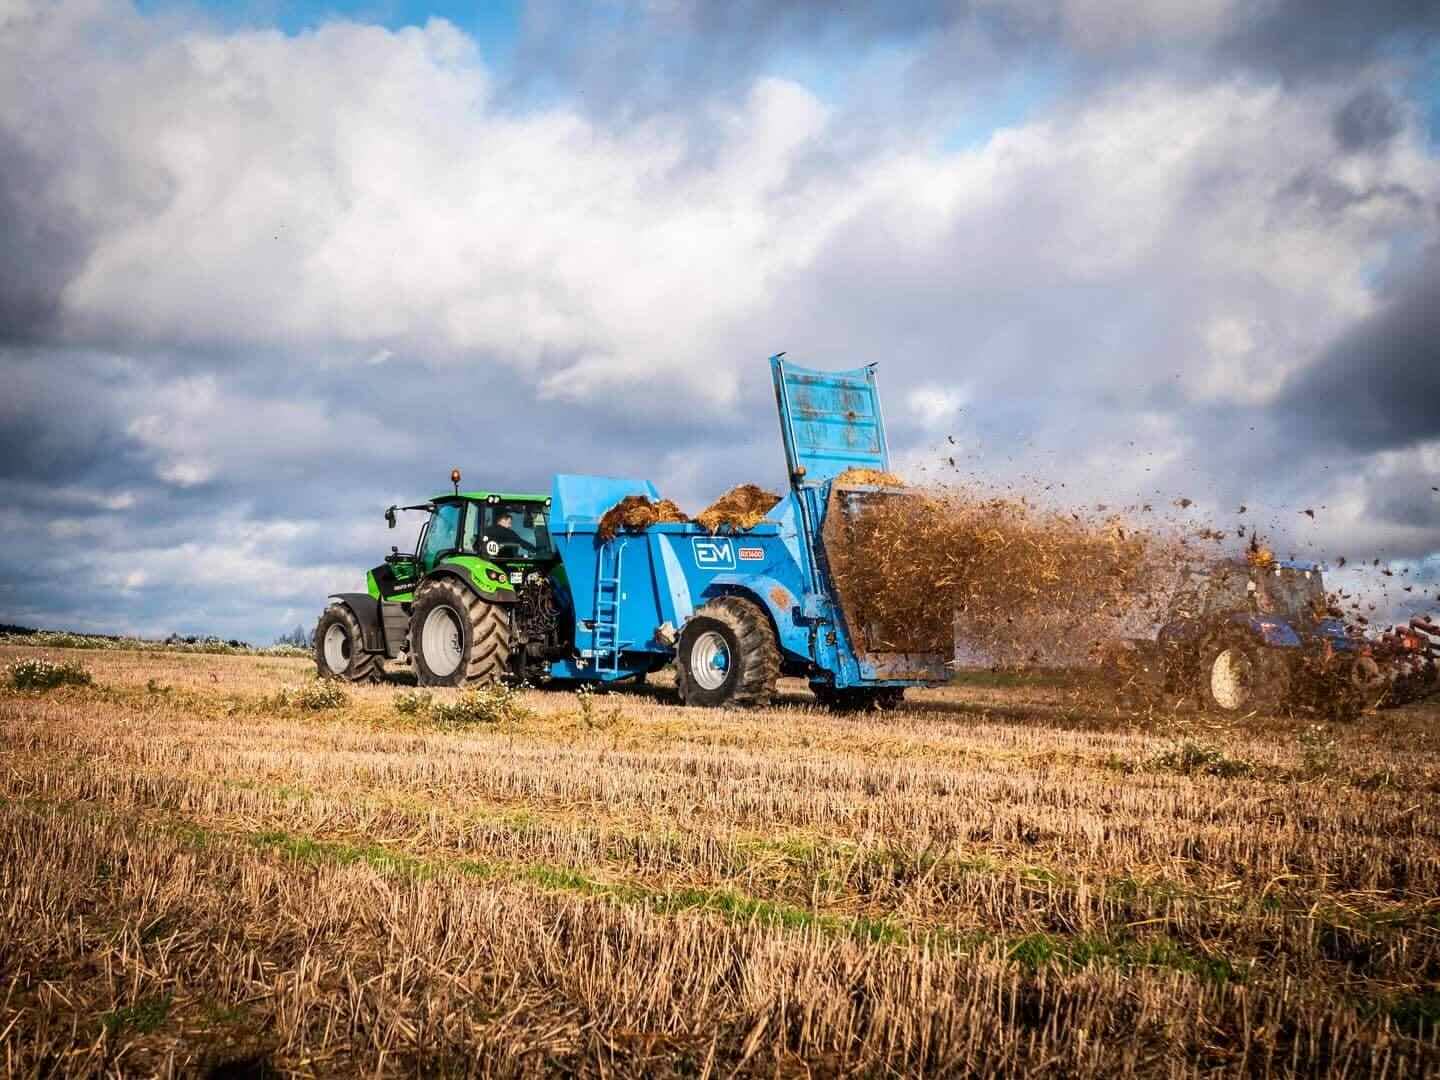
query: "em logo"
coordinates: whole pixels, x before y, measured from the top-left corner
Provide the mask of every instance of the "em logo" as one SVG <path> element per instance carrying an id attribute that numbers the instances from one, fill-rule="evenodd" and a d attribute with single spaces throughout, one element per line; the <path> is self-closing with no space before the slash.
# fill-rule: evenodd
<path id="1" fill-rule="evenodd" d="M 692 537 L 692 549 L 697 567 L 701 569 L 718 570 L 734 570 L 736 565 L 734 547 L 731 539 L 718 537 Z"/>

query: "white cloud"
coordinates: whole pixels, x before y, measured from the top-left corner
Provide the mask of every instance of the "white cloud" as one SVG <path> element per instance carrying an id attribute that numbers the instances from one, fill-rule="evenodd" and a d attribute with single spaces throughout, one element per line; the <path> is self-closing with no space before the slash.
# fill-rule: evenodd
<path id="1" fill-rule="evenodd" d="M 923 427 L 930 429 L 936 429 L 944 426 L 955 417 L 969 399 L 968 393 L 962 388 L 925 385 L 912 390 L 908 396 L 907 403 Z"/>
<path id="2" fill-rule="evenodd" d="M 826 275 L 835 244 L 864 230 L 872 238 L 848 273 L 880 282 L 873 309 L 838 314 L 885 326 L 886 284 L 938 258 L 952 277 L 954 325 L 964 329 L 969 298 L 1003 286 L 1029 292 L 1040 307 L 1056 285 L 1095 287 L 1126 317 L 1117 289 L 1140 289 L 1138 305 L 1163 297 L 1180 320 L 1162 333 L 1198 397 L 1247 400 L 1257 392 L 1233 371 L 1242 361 L 1213 342 L 1215 324 L 1266 325 L 1266 371 L 1274 375 L 1306 360 L 1332 333 L 1373 304 L 1365 274 L 1398 228 L 1436 229 L 1421 210 L 1399 198 L 1365 198 L 1339 217 L 1298 193 L 1277 205 L 1277 193 L 1303 175 L 1332 178 L 1355 189 L 1440 191 L 1435 162 L 1412 132 L 1383 157 L 1342 159 L 1332 144 L 1329 97 L 1237 82 L 1195 86 L 1158 79 L 1139 81 L 996 134 L 981 147 L 949 154 L 894 147 L 855 160 L 818 158 L 843 135 L 833 111 L 794 81 L 760 77 L 740 101 L 702 104 L 700 116 L 605 129 L 563 101 L 523 113 L 495 104 L 491 74 L 467 37 L 442 20 L 395 32 L 337 21 L 292 38 L 274 32 L 145 34 L 129 19 L 111 17 L 138 39 L 135 60 L 98 63 L 74 6 L 15 36 L 10 59 L 70 70 L 75 85 L 49 106 L 66 116 L 50 140 L 33 122 L 37 100 L 13 83 L 0 99 L 0 121 L 67 165 L 61 198 L 97 228 L 94 248 L 63 300 L 77 333 L 113 333 L 139 341 L 349 350 L 377 365 L 401 350 L 433 367 L 497 359 L 528 373 L 547 398 L 576 402 L 609 397 L 617 385 L 656 382 L 700 402 L 732 403 L 751 349 L 824 336 L 825 328 L 776 302 L 787 283 Z M 1065 9 L 1078 27 L 1135 21 L 1145 36 L 1206 33 L 1229 5 L 1152 3 L 1124 20 L 1078 0 Z M 217 461 L 185 458 L 166 467 L 178 483 L 224 471 Z M 924 336 L 947 330 L 945 312 L 930 310 Z M 774 327 L 761 347 L 755 327 Z"/>
<path id="3" fill-rule="evenodd" d="M 156 469 L 157 475 L 165 482 L 181 488 L 195 487 L 206 483 L 213 478 L 215 471 L 214 467 L 206 462 L 194 460 L 175 460 L 162 463 Z"/>

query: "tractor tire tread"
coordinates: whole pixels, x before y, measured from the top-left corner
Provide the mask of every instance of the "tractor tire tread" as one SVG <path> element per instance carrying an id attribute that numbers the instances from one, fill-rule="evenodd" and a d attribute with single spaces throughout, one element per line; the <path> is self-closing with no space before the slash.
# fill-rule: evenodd
<path id="1" fill-rule="evenodd" d="M 318 621 L 314 637 L 314 649 L 319 677 L 336 679 L 353 683 L 366 683 L 379 681 L 384 675 L 383 655 L 357 650 L 357 646 L 363 643 L 363 632 L 358 619 L 346 603 L 336 602 L 328 605 Z M 352 653 L 350 664 L 344 672 L 331 672 L 323 659 L 323 638 L 326 625 L 332 616 L 344 623 L 350 636 Z"/>
<path id="2" fill-rule="evenodd" d="M 483 600 L 450 575 L 423 582 L 414 594 L 416 607 L 438 592 L 468 622 L 470 649 L 464 660 L 464 675 L 460 685 L 493 683 L 500 680 L 508 673 L 511 649 L 511 630 L 508 612 L 500 605 Z M 420 666 L 418 634 L 411 631 L 411 665 L 419 681 L 425 682 Z"/>

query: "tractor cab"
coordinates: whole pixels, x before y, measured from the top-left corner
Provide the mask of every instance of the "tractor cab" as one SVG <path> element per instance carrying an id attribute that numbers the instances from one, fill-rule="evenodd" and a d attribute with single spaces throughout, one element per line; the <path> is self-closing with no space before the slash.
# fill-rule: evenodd
<path id="1" fill-rule="evenodd" d="M 463 555 L 490 565 L 490 576 L 517 585 L 529 572 L 544 571 L 559 560 L 548 531 L 549 497 L 543 495 L 458 492 L 436 496 L 427 503 L 387 508 L 385 517 L 391 529 L 398 526 L 397 514 L 402 511 L 426 513 L 412 553 L 403 553 L 393 546 L 383 565 L 370 571 L 370 593 L 383 600 L 407 602 L 417 582 L 442 564 Z"/>
<path id="2" fill-rule="evenodd" d="M 1320 565 L 1275 559 L 1259 562 L 1246 559 L 1222 560 L 1191 576 L 1173 599 L 1166 623 L 1157 634 L 1161 644 L 1173 647 L 1209 639 L 1222 632 L 1237 633 L 1244 631 L 1267 648 L 1318 648 L 1353 653 L 1360 646 L 1329 606 Z"/>
<path id="3" fill-rule="evenodd" d="M 1264 616 L 1285 621 L 1301 632 L 1327 617 L 1327 601 L 1321 570 L 1318 566 L 1288 561 L 1275 561 L 1259 565 L 1237 560 L 1218 564 L 1205 576 L 1198 597 L 1186 598 L 1191 604 L 1197 600 L 1204 615 L 1213 616 L 1242 614 Z"/>
<path id="4" fill-rule="evenodd" d="M 525 568 L 553 563 L 558 557 L 549 533 L 549 498 L 544 496 L 516 496 L 484 493 L 463 495 L 458 498 L 465 503 L 463 526 L 460 531 L 460 550 L 503 565 L 523 564 Z M 442 507 L 453 504 L 437 499 L 437 515 Z"/>

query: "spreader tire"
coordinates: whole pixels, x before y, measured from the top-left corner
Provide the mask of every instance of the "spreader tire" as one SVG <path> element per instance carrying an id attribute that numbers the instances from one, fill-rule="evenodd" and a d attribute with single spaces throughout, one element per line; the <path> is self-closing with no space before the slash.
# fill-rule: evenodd
<path id="1" fill-rule="evenodd" d="M 684 704 L 709 707 L 762 705 L 773 697 L 780 666 L 780 655 L 773 630 L 764 611 L 748 599 L 727 596 L 712 600 L 701 606 L 683 627 L 676 647 L 677 687 Z"/>
<path id="2" fill-rule="evenodd" d="M 820 705 L 835 712 L 846 713 L 876 711 L 890 711 L 900 707 L 903 703 L 904 687 L 884 687 L 874 688 L 866 687 L 838 688 L 826 683 L 811 683 L 811 689 Z"/>
<path id="3" fill-rule="evenodd" d="M 1284 668 L 1277 658 L 1240 635 L 1227 634 L 1212 640 L 1204 651 L 1198 679 L 1201 698 L 1206 707 L 1224 713 L 1272 712 L 1282 703 L 1287 689 Z"/>
<path id="4" fill-rule="evenodd" d="M 359 683 L 377 680 L 383 673 L 383 660 L 382 655 L 365 651 L 361 624 L 347 604 L 335 603 L 328 606 L 318 621 L 314 637 L 314 650 L 319 677 Z"/>
<path id="5" fill-rule="evenodd" d="M 486 602 L 451 575 L 427 580 L 420 586 L 412 609 L 410 625 L 410 654 L 419 684 L 425 686 L 459 686 L 470 682 L 483 683 L 498 681 L 508 672 L 511 647 L 511 629 L 509 612 L 503 605 Z"/>

